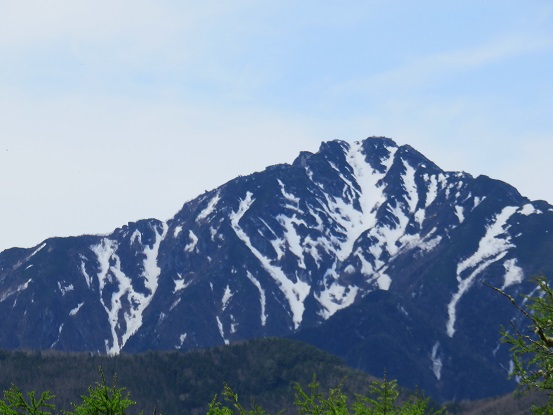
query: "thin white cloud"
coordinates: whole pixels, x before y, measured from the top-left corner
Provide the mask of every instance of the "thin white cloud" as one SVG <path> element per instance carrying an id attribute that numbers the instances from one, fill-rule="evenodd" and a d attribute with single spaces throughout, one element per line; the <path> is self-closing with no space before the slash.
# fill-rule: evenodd
<path id="1" fill-rule="evenodd" d="M 443 42 L 432 42 L 440 34 L 442 13 L 454 19 L 455 27 L 465 24 L 464 6 L 422 3 L 407 6 L 400 2 L 353 1 L 348 8 L 314 1 L 263 3 L 255 0 L 219 1 L 149 1 L 27 0 L 0 3 L 0 134 L 7 151 L 0 149 L 0 175 L 5 201 L 0 217 L 0 247 L 35 244 L 47 236 L 109 231 L 127 221 L 149 216 L 169 218 L 187 199 L 235 177 L 275 163 L 291 161 L 301 149 L 314 151 L 323 139 L 361 139 L 371 135 L 386 135 L 415 147 L 446 169 L 462 169 L 506 180 L 501 173 L 515 151 L 513 140 L 524 137 L 528 125 L 532 125 L 532 137 L 548 137 L 552 126 L 547 117 L 552 95 L 545 92 L 550 75 L 536 71 L 535 79 L 516 82 L 523 70 L 509 72 L 509 63 L 519 64 L 531 56 L 547 67 L 551 50 L 550 9 L 535 6 L 505 7 L 499 24 L 490 9 L 469 7 L 471 17 L 480 14 L 473 34 L 464 38 L 455 30 L 446 31 Z M 487 85 L 491 73 L 481 70 L 504 62 L 506 84 L 495 84 L 483 93 L 478 86 Z M 457 75 L 471 75 L 466 89 L 452 91 Z M 542 180 L 542 195 L 549 190 Z M 542 161 L 540 171 L 550 172 Z M 492 157 L 490 149 L 500 147 Z"/>
<path id="2" fill-rule="evenodd" d="M 430 83 L 434 83 L 439 79 L 463 72 L 480 68 L 486 65 L 537 52 L 553 49 L 553 37 L 547 38 L 533 38 L 521 35 L 503 37 L 474 47 L 445 52 L 416 58 L 404 65 L 387 71 L 371 75 L 363 79 L 351 79 L 334 87 L 335 91 L 341 93 L 354 91 L 358 92 L 362 91 L 366 92 L 376 90 L 402 90 L 424 86 Z"/>
<path id="3" fill-rule="evenodd" d="M 126 0 L 117 1 L 99 0 L 92 2 L 85 0 L 58 0 L 54 2 L 46 2 L 39 0 L 27 0 L 19 2 L 3 2 L 0 15 L 0 44 L 4 46 L 17 47 L 33 44 L 45 44 L 49 42 L 62 40 L 103 42 L 121 38 L 137 38 L 140 44 L 147 45 L 152 41 L 165 40 L 171 36 L 186 33 L 207 24 L 215 24 L 227 14 L 240 8 L 244 1 L 233 2 L 232 5 L 221 2 L 208 0 L 197 2 Z"/>

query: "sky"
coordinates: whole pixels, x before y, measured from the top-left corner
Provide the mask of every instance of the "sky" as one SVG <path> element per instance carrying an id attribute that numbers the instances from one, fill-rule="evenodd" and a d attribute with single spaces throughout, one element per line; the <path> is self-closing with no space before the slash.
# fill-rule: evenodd
<path id="1" fill-rule="evenodd" d="M 273 163 L 291 163 L 301 150 L 316 152 L 323 140 L 357 141 L 370 136 L 389 136 L 400 145 L 409 144 L 445 170 L 482 174 L 510 183 L 531 200 L 543 199 L 553 203 L 553 6 L 550 1 L 470 0 L 461 1 L 355 0 L 252 1 L 125 0 L 0 0 L 0 251 L 12 247 L 34 247 L 48 237 L 108 233 L 128 222 L 146 218 L 169 219 L 189 200 L 238 176 L 260 171 Z"/>

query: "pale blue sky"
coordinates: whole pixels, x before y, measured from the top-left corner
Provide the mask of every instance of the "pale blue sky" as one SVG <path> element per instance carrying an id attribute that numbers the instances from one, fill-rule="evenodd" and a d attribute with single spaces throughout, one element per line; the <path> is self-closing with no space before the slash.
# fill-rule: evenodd
<path id="1" fill-rule="evenodd" d="M 553 150 L 553 4 L 548 1 L 310 1 L 170 1 L 0 0 L 0 182 L 3 196 L 0 211 L 0 250 L 14 246 L 34 246 L 47 237 L 109 232 L 129 221 L 150 217 L 168 219 L 188 200 L 241 174 L 247 174 L 279 162 L 291 162 L 300 150 L 316 151 L 321 141 L 334 139 L 357 140 L 376 134 L 391 137 L 399 144 L 410 144 L 446 170 L 463 170 L 475 175 L 484 174 L 511 183 L 529 198 L 553 201 L 553 166 L 550 161 Z"/>

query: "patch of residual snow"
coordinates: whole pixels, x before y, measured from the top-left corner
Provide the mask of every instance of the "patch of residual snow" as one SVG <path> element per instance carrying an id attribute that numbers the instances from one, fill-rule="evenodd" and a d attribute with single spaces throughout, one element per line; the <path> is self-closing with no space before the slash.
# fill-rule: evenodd
<path id="1" fill-rule="evenodd" d="M 208 203 L 208 204 L 205 209 L 201 211 L 198 215 L 196 219 L 196 222 L 200 222 L 205 219 L 214 212 L 217 205 L 220 200 L 220 195 L 221 194 L 217 193 L 216 194 Z"/>
<path id="2" fill-rule="evenodd" d="M 534 214 L 543 214 L 543 212 L 538 209 L 537 209 L 530 203 L 526 204 L 519 210 L 520 215 L 521 214 L 527 216 Z"/>
<path id="3" fill-rule="evenodd" d="M 247 272 L 247 277 L 258 290 L 260 295 L 260 304 L 261 310 L 260 314 L 261 324 L 263 326 L 265 326 L 267 321 L 266 306 L 266 299 L 265 292 L 260 283 L 248 270 Z"/>
<path id="4" fill-rule="evenodd" d="M 440 343 L 437 341 L 432 348 L 431 354 L 430 357 L 432 364 L 432 370 L 437 380 L 440 380 L 443 363 L 441 358 L 438 354 L 439 346 L 440 348 Z"/>
<path id="5" fill-rule="evenodd" d="M 361 235 L 368 231 L 380 241 L 388 241 L 390 236 L 384 229 L 375 227 L 377 223 L 376 213 L 379 207 L 386 202 L 386 198 L 381 180 L 385 177 L 392 165 L 397 148 L 393 147 L 388 147 L 389 155 L 381 160 L 384 170 L 383 172 L 376 170 L 366 161 L 361 142 L 354 142 L 345 153 L 346 160 L 351 169 L 356 185 L 335 166 L 331 165 L 350 190 L 359 204 L 359 209 L 352 203 L 353 199 L 344 196 L 344 199 L 326 197 L 327 215 L 338 225 L 337 229 L 342 233 L 341 238 L 331 237 L 331 244 L 325 244 L 326 250 L 330 252 L 340 261 L 344 261 L 352 255 L 358 256 L 362 266 L 360 271 L 376 282 L 381 289 L 388 289 L 391 283 L 390 277 L 384 273 L 383 267 L 384 263 L 372 265 L 363 256 L 359 250 L 353 251 L 355 243 Z M 347 287 L 339 283 L 339 275 L 330 269 L 325 277 L 323 288 L 316 297 L 324 309 L 318 314 L 327 319 L 339 310 L 347 307 L 353 303 L 358 293 L 358 287 L 353 286 Z M 406 187 L 408 195 L 408 204 L 416 204 L 416 187 L 413 191 L 414 183 L 414 170 L 407 165 L 407 174 Z M 405 232 L 400 231 L 401 236 Z M 381 253 L 382 249 L 376 249 Z"/>
<path id="6" fill-rule="evenodd" d="M 448 320 L 446 326 L 448 336 L 452 337 L 455 332 L 456 311 L 457 305 L 463 295 L 470 289 L 478 275 L 491 264 L 504 258 L 510 248 L 514 247 L 507 232 L 508 228 L 507 221 L 518 209 L 518 207 L 508 206 L 495 216 L 491 225 L 487 226 L 487 230 L 484 236 L 479 242 L 478 249 L 470 256 L 459 263 L 457 267 L 457 274 L 458 288 L 456 293 L 454 293 L 448 305 Z M 507 274 L 510 282 L 514 280 L 513 263 L 507 263 Z"/>
<path id="7" fill-rule="evenodd" d="M 237 236 L 250 250 L 259 261 L 262 266 L 273 279 L 288 301 L 295 330 L 300 326 L 305 308 L 304 302 L 310 291 L 310 285 L 298 279 L 295 281 L 290 280 L 283 270 L 277 266 L 273 265 L 270 259 L 266 257 L 252 245 L 249 237 L 240 225 L 240 221 L 254 201 L 252 192 L 247 192 L 245 198 L 240 201 L 238 210 L 230 215 L 231 225 Z"/>
<path id="8" fill-rule="evenodd" d="M 13 289 L 9 289 L 5 292 L 0 295 L 0 302 L 4 302 L 5 300 L 11 296 L 27 289 L 32 279 L 29 279 L 24 283 Z"/>
<path id="9" fill-rule="evenodd" d="M 184 251 L 189 253 L 193 251 L 195 248 L 199 240 L 197 236 L 191 231 L 193 230 L 189 230 L 189 238 L 190 242 L 185 246 Z"/>
<path id="10" fill-rule="evenodd" d="M 111 330 L 111 339 L 105 340 L 107 354 L 112 355 L 119 354 L 127 341 L 142 326 L 142 316 L 145 309 L 149 304 L 157 289 L 160 270 L 156 263 L 160 244 L 167 234 L 168 227 L 164 222 L 161 233 L 155 228 L 156 239 L 152 247 L 144 246 L 144 255 L 142 279 L 147 291 L 146 293 L 135 291 L 131 279 L 122 271 L 120 258 L 117 254 L 118 243 L 106 237 L 97 245 L 91 247 L 92 252 L 96 255 L 100 269 L 97 275 L 101 303 L 106 311 Z M 110 290 L 115 289 L 108 301 L 104 301 L 103 293 L 108 284 Z"/>

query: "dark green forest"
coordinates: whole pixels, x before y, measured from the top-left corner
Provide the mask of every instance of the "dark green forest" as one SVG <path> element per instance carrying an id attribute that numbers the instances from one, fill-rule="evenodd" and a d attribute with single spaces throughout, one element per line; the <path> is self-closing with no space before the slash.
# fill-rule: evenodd
<path id="1" fill-rule="evenodd" d="M 0 351 L 0 390 L 6 390 L 15 384 L 22 392 L 31 391 L 41 392 L 48 390 L 57 397 L 52 401 L 58 408 L 67 410 L 87 392 L 87 388 L 100 380 L 99 371 L 101 367 L 109 384 L 116 372 L 118 386 L 126 388 L 136 404 L 129 413 L 152 413 L 155 407 L 164 414 L 205 414 L 214 396 L 222 393 L 226 383 L 237 394 L 247 407 L 252 400 L 267 410 L 276 412 L 289 406 L 293 402 L 295 382 L 306 387 L 316 373 L 322 389 L 334 388 L 343 381 L 343 392 L 348 394 L 368 392 L 369 384 L 374 378 L 345 366 L 339 359 L 303 343 L 282 339 L 260 339 L 233 345 L 189 352 L 148 352 L 143 354 L 111 356 L 88 354 L 49 352 Z"/>
<path id="2" fill-rule="evenodd" d="M 111 356 L 83 353 L 40 352 L 30 351 L 0 351 L 0 391 L 8 391 L 14 384 L 24 395 L 33 390 L 38 396 L 45 391 L 50 391 L 55 397 L 52 402 L 58 410 L 70 411 L 73 404 L 81 402 L 89 387 L 99 383 L 101 367 L 109 386 L 117 373 L 117 387 L 124 388 L 136 404 L 127 410 L 128 415 L 142 413 L 149 415 L 157 408 L 157 414 L 173 415 L 188 414 L 206 414 L 215 395 L 222 399 L 226 384 L 237 395 L 244 408 L 252 408 L 254 403 L 273 415 L 284 409 L 286 414 L 296 414 L 298 409 L 294 406 L 295 384 L 307 390 L 315 374 L 321 391 L 326 392 L 341 385 L 341 392 L 352 401 L 355 394 L 371 395 L 371 383 L 377 379 L 365 373 L 349 368 L 338 358 L 304 343 L 287 339 L 272 338 L 252 340 L 233 345 L 186 352 L 152 352 Z M 534 398 L 513 398 L 511 395 L 477 402 L 462 402 L 446 404 L 449 414 L 478 415 L 521 415 L 531 413 L 529 409 Z M 399 402 L 407 401 L 414 392 L 399 388 Z"/>

